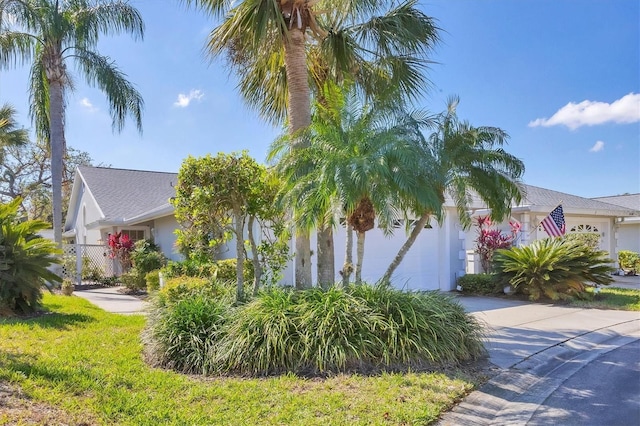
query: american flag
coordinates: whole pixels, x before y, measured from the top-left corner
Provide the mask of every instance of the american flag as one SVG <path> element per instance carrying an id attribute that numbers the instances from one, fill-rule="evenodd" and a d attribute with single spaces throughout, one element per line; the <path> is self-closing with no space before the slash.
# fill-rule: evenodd
<path id="1" fill-rule="evenodd" d="M 561 236 L 565 234 L 565 222 L 562 205 L 559 205 L 540 223 L 548 235 L 553 237 L 557 237 Z"/>

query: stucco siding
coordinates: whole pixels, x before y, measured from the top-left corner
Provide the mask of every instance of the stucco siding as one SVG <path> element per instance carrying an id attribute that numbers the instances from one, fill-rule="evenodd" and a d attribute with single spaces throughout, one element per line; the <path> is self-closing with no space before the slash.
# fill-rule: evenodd
<path id="1" fill-rule="evenodd" d="M 181 260 L 183 257 L 177 251 L 175 246 L 176 238 L 174 231 L 179 228 L 178 224 L 174 216 L 168 216 L 159 218 L 154 221 L 153 230 L 152 232 L 154 241 L 160 248 L 167 258 L 173 260 Z"/>
<path id="2" fill-rule="evenodd" d="M 640 223 L 636 223 L 632 224 L 622 224 L 618 226 L 617 231 L 617 241 L 618 251 L 623 250 L 628 250 L 640 253 Z"/>

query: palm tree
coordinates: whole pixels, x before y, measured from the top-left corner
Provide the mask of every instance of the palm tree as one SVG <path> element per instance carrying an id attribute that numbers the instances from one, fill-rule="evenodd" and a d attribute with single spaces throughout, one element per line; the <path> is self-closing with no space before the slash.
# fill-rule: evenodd
<path id="1" fill-rule="evenodd" d="M 312 90 L 317 90 L 328 80 L 338 81 L 346 76 L 352 77 L 367 95 L 382 94 L 392 88 L 401 87 L 404 95 L 417 96 L 428 86 L 422 72 L 425 65 L 424 56 L 435 44 L 437 30 L 431 19 L 415 9 L 416 0 L 406 1 L 384 14 L 379 14 L 390 2 L 369 0 L 349 1 L 269 0 L 248 0 L 233 2 L 222 0 L 183 0 L 188 4 L 195 4 L 225 21 L 210 33 L 208 45 L 211 55 L 228 54 L 231 67 L 240 77 L 240 91 L 249 104 L 255 106 L 263 116 L 274 122 L 280 122 L 286 115 L 291 136 L 308 126 L 311 120 L 310 97 Z M 296 236 L 296 287 L 307 287 L 311 285 L 311 267 L 308 231 L 303 230 Z M 292 138 L 291 149 L 304 148 L 304 139 Z"/>
<path id="2" fill-rule="evenodd" d="M 284 179 L 287 190 L 285 200 L 293 206 L 294 219 L 299 227 L 309 229 L 321 223 L 335 225 L 337 215 L 345 217 L 349 237 L 351 228 L 357 232 L 357 259 L 355 267 L 355 280 L 360 283 L 366 232 L 374 227 L 376 220 L 383 229 L 390 232 L 393 224 L 417 196 L 422 204 L 433 203 L 433 196 L 427 191 L 420 190 L 421 183 L 416 177 L 415 170 L 419 167 L 420 145 L 424 138 L 415 124 L 419 117 L 409 116 L 407 112 L 363 105 L 353 91 L 345 94 L 335 86 L 329 86 L 325 92 L 321 102 L 316 102 L 312 123 L 305 135 L 310 142 L 305 148 L 294 151 L 287 150 L 291 135 L 286 135 L 272 146 L 270 157 L 276 158 L 280 155 L 277 167 Z M 347 238 L 346 257 L 342 272 L 344 283 L 348 283 L 351 266 L 352 240 Z M 321 285 L 332 284 L 335 276 L 329 265 L 318 269 L 318 278 Z"/>
<path id="3" fill-rule="evenodd" d="M 431 216 L 443 218 L 445 196 L 449 195 L 454 201 L 461 224 L 466 230 L 471 224 L 469 206 L 472 194 L 476 193 L 491 210 L 491 219 L 500 221 L 509 213 L 513 202 L 519 203 L 522 196 L 519 181 L 524 172 L 524 162 L 503 150 L 503 146 L 509 137 L 502 129 L 487 126 L 475 127 L 465 121 L 459 121 L 456 111 L 459 100 L 456 96 L 449 100 L 447 111 L 436 117 L 437 128 L 426 140 L 422 147 L 422 167 L 417 170 L 427 184 L 424 189 L 436 192 L 439 202 L 423 204 L 417 201 L 413 206 L 414 214 L 418 217 L 408 238 L 383 276 L 382 281 L 389 282 L 393 273 L 415 241 L 420 232 L 428 222 Z"/>
<path id="4" fill-rule="evenodd" d="M 103 56 L 95 51 L 100 35 L 115 35 L 129 32 L 135 39 L 143 37 L 144 25 L 139 12 L 124 0 L 0 0 L 0 70 L 31 61 L 30 82 L 30 115 L 34 122 L 37 137 L 49 143 L 51 163 L 53 202 L 53 222 L 55 242 L 62 243 L 62 195 L 63 159 L 66 148 L 64 132 L 66 92 L 72 87 L 72 78 L 67 69 L 68 61 L 73 60 L 78 70 L 90 85 L 99 87 L 108 97 L 114 130 L 122 131 L 127 115 L 131 115 L 141 132 L 141 114 L 143 103 L 142 97 L 109 57 Z M 14 26 L 5 25 L 7 15 L 15 22 Z"/>
<path id="5" fill-rule="evenodd" d="M 28 132 L 23 128 L 19 128 L 15 119 L 16 111 L 12 106 L 6 104 L 0 107 L 0 163 L 3 163 L 4 153 L 4 148 L 11 146 L 25 146 L 29 141 Z"/>

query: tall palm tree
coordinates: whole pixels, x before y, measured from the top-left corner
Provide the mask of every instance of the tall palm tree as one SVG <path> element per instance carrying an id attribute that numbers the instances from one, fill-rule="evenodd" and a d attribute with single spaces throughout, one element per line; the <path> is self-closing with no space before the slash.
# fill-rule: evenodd
<path id="1" fill-rule="evenodd" d="M 428 85 L 423 73 L 426 62 L 424 58 L 437 39 L 437 30 L 431 19 L 415 8 L 416 0 L 405 1 L 396 7 L 389 8 L 390 1 L 366 0 L 349 1 L 345 0 L 246 0 L 242 1 L 216 0 L 183 0 L 188 4 L 196 4 L 225 21 L 210 33 L 208 45 L 211 55 L 228 54 L 231 67 L 240 77 L 240 90 L 245 99 L 270 121 L 279 122 L 286 116 L 292 136 L 309 125 L 311 117 L 310 98 L 312 91 L 318 91 L 324 82 L 351 76 L 367 95 L 386 93 L 392 87 L 401 87 L 405 95 L 416 96 Z M 311 285 L 311 267 L 308 231 L 302 230 L 296 238 L 296 287 L 307 287 Z M 293 138 L 291 149 L 304 148 L 304 139 Z"/>
<path id="2" fill-rule="evenodd" d="M 421 204 L 434 203 L 433 194 L 419 187 L 424 183 L 417 180 L 415 171 L 419 166 L 420 143 L 425 139 L 414 124 L 420 117 L 412 117 L 402 110 L 374 107 L 361 103 L 354 91 L 345 94 L 335 86 L 329 86 L 322 97 L 322 101 L 316 102 L 312 123 L 304 135 L 309 141 L 306 147 L 295 151 L 287 150 L 290 136 L 286 135 L 272 146 L 270 158 L 280 157 L 277 167 L 284 179 L 287 190 L 285 200 L 293 206 L 294 219 L 301 228 L 311 229 L 321 223 L 335 224 L 337 217 L 346 217 L 346 225 L 357 232 L 357 259 L 355 267 L 355 280 L 360 283 L 366 232 L 373 228 L 376 222 L 386 231 L 391 232 L 393 223 L 402 216 L 405 209 L 418 197 Z M 328 265 L 318 269 L 318 280 L 321 285 L 333 284 L 335 274 Z M 347 242 L 345 263 L 343 267 L 343 282 L 347 283 L 352 266 L 351 253 L 351 238 Z"/>
<path id="3" fill-rule="evenodd" d="M 8 104 L 0 106 L 0 163 L 3 163 L 4 153 L 4 148 L 12 146 L 25 146 L 29 141 L 28 132 L 23 128 L 18 127 L 18 123 L 15 119 L 16 112 L 14 108 Z"/>
<path id="4" fill-rule="evenodd" d="M 513 202 L 519 203 L 522 196 L 519 181 L 524 172 L 524 162 L 503 150 L 503 146 L 509 137 L 502 129 L 487 126 L 475 127 L 465 121 L 459 120 L 456 110 L 460 100 L 454 96 L 448 102 L 448 109 L 436 118 L 437 128 L 423 143 L 421 153 L 423 167 L 415 171 L 427 185 L 423 189 L 436 192 L 439 202 L 424 204 L 416 202 L 413 207 L 417 220 L 406 242 L 401 248 L 382 278 L 383 281 L 389 282 L 393 273 L 432 216 L 443 218 L 445 197 L 448 194 L 454 201 L 460 221 L 465 229 L 471 225 L 469 206 L 473 194 L 477 194 L 491 210 L 492 219 L 501 220 L 508 215 Z"/>
<path id="5" fill-rule="evenodd" d="M 67 68 L 68 61 L 73 60 L 77 69 L 90 85 L 96 86 L 106 94 L 110 107 L 114 130 L 122 131 L 127 115 L 131 115 L 141 132 L 142 127 L 141 114 L 143 103 L 142 97 L 109 57 L 103 56 L 96 52 L 98 41 L 101 35 L 131 34 L 135 39 L 143 37 L 144 25 L 138 10 L 122 0 L 0 0 L 0 69 L 8 68 L 31 61 L 30 84 L 30 112 L 38 138 L 49 142 L 51 161 L 53 204 L 53 222 L 55 242 L 62 243 L 62 199 L 63 157 L 66 149 L 64 136 L 66 93 L 72 86 L 73 80 Z"/>

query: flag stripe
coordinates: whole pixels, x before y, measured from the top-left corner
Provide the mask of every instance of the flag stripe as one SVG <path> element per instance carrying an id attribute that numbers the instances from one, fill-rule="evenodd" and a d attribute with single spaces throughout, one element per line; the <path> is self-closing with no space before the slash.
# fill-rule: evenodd
<path id="1" fill-rule="evenodd" d="M 558 205 L 546 218 L 542 220 L 541 225 L 549 236 L 556 237 L 561 236 L 565 234 L 565 221 L 562 206 Z"/>

